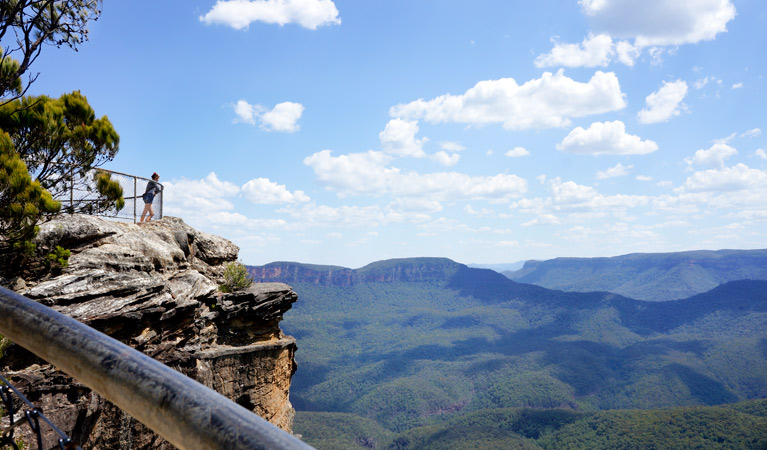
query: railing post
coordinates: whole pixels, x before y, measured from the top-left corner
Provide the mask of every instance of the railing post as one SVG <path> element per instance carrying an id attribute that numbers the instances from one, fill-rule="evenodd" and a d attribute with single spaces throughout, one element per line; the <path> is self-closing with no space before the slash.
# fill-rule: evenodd
<path id="1" fill-rule="evenodd" d="M 137 215 L 137 179 L 134 175 L 133 178 L 133 216 L 134 224 L 136 223 Z"/>
<path id="2" fill-rule="evenodd" d="M 78 380 L 182 450 L 235 450 L 312 449 L 307 444 L 212 390 L 134 349 L 71 318 L 0 286 L 0 333 Z"/>

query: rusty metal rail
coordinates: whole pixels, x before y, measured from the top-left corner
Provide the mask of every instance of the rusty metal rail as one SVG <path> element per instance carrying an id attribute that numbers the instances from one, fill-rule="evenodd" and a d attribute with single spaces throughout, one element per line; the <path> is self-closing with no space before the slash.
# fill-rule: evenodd
<path id="1" fill-rule="evenodd" d="M 270 449 L 300 450 L 313 448 L 295 437 L 214 391 L 126 345 L 71 318 L 0 286 L 0 333 L 89 387 L 182 450 L 241 450 Z"/>

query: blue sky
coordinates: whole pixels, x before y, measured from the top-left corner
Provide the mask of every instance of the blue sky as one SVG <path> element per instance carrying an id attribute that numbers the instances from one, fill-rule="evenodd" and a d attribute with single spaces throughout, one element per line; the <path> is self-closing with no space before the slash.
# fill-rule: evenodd
<path id="1" fill-rule="evenodd" d="M 29 93 L 56 96 L 79 88 L 99 115 L 108 115 L 121 137 L 120 153 L 104 168 L 146 176 L 157 170 L 166 187 L 165 211 L 199 229 L 228 238 L 240 247 L 240 260 L 253 266 L 279 260 L 358 267 L 385 258 L 441 255 L 463 263 L 501 263 L 566 256 L 610 256 L 634 252 L 767 247 L 767 59 L 767 4 L 760 0 L 542 0 L 537 2 L 424 0 L 232 0 L 105 1 L 101 18 L 91 25 L 90 40 L 78 50 L 46 48 L 31 70 L 41 73 Z"/>

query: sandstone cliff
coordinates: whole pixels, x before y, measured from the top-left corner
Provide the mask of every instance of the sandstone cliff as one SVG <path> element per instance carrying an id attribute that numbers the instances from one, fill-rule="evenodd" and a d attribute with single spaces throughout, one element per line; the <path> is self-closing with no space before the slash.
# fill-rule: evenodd
<path id="1" fill-rule="evenodd" d="M 294 358 L 295 339 L 280 332 L 279 321 L 297 297 L 288 285 L 277 283 L 256 283 L 244 291 L 224 295 L 217 290 L 224 267 L 237 258 L 238 248 L 225 239 L 195 230 L 179 219 L 170 217 L 140 225 L 109 221 L 89 216 L 65 216 L 41 226 L 36 244 L 49 248 L 58 245 L 71 249 L 69 264 L 60 275 L 35 281 L 14 281 L 13 288 L 24 295 L 72 317 L 143 352 L 212 388 L 289 432 L 294 412 L 288 397 L 291 378 L 296 369 Z M 87 449 L 168 449 L 173 447 L 95 393 L 18 346 L 10 346 L 0 362 L 7 377 L 59 427 Z"/>
<path id="2" fill-rule="evenodd" d="M 290 262 L 275 262 L 262 266 L 249 266 L 249 271 L 255 280 L 263 282 L 276 281 L 288 283 L 307 283 L 325 286 L 348 286 L 371 282 L 400 282 L 441 281 L 449 278 L 465 266 L 445 258 L 436 258 L 423 257 L 419 258 L 394 259 L 375 262 L 358 269 L 352 269 L 336 266 L 324 266 Z"/>

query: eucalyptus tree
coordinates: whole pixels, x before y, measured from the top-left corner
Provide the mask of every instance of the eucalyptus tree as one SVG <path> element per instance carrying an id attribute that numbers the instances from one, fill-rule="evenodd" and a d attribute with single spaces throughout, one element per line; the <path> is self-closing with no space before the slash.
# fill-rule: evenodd
<path id="1" fill-rule="evenodd" d="M 6 101 L 23 96 L 27 88 L 37 78 L 37 74 L 29 75 L 26 87 L 22 87 L 21 78 L 29 69 L 41 52 L 45 44 L 60 47 L 65 46 L 77 51 L 79 46 L 88 39 L 88 23 L 97 20 L 101 13 L 102 0 L 0 0 L 0 42 L 2 46 L 0 57 L 0 96 Z"/>

